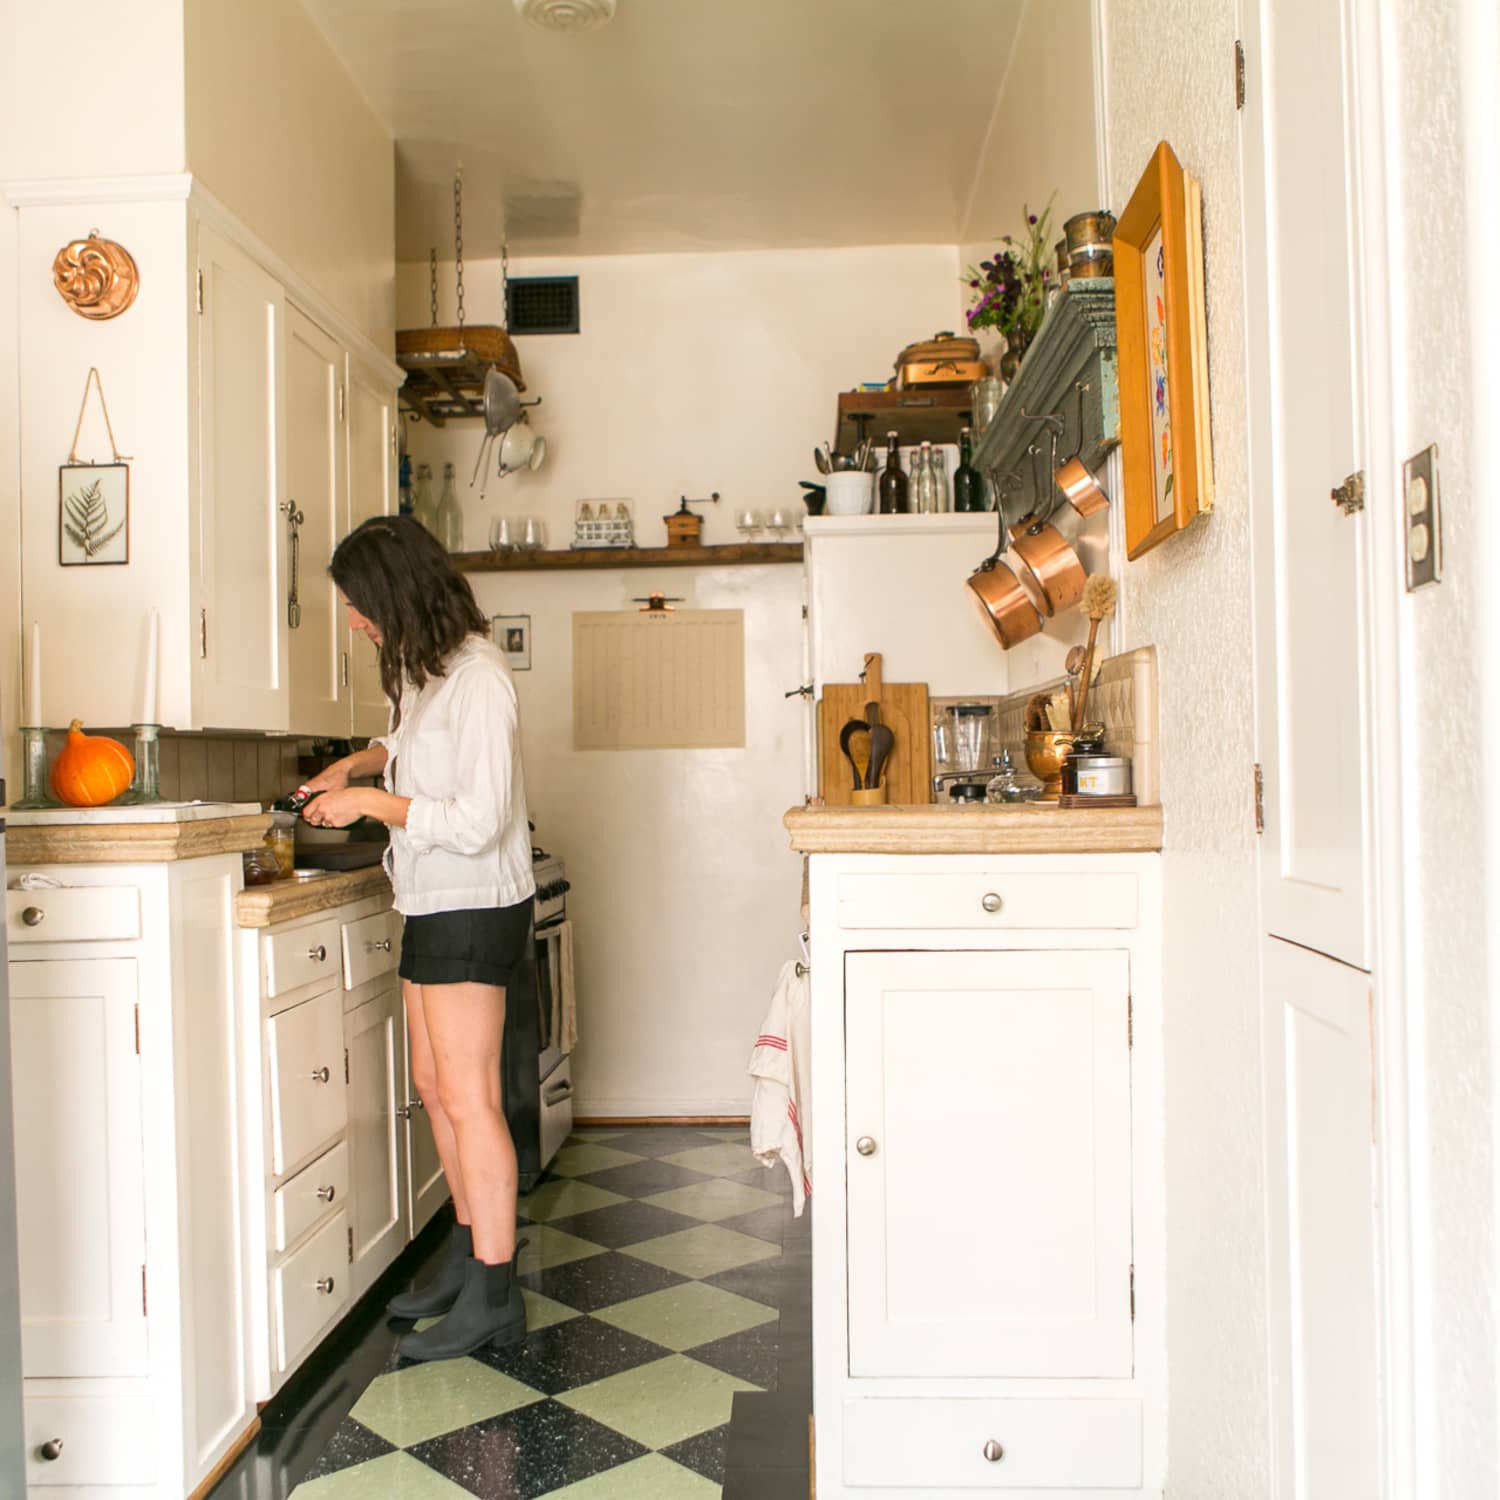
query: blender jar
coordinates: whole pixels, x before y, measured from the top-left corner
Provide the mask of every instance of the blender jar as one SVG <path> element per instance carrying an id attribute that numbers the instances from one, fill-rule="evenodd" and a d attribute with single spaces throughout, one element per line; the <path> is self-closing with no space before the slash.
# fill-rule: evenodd
<path id="1" fill-rule="evenodd" d="M 958 703 L 949 707 L 953 764 L 956 771 L 979 773 L 988 763 L 988 755 L 992 710 L 991 705 L 979 703 Z"/>

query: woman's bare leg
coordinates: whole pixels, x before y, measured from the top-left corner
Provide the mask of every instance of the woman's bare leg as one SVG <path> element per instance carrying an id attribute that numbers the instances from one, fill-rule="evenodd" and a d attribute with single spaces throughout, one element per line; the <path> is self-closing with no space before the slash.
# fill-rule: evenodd
<path id="1" fill-rule="evenodd" d="M 408 980 L 402 980 L 408 1027 L 412 1078 L 428 1118 L 453 1202 L 457 1221 L 464 1225 L 471 1225 L 470 1210 L 453 1125 L 442 1107 L 432 1046 L 426 1022 L 423 987 Z"/>
<path id="2" fill-rule="evenodd" d="M 501 1107 L 500 1061 L 505 1009 L 505 989 L 468 981 L 467 983 L 423 986 L 421 1002 L 436 1075 L 436 1089 L 442 1113 L 451 1126 L 472 1229 L 475 1259 L 494 1266 L 511 1260 L 515 1252 L 515 1220 L 518 1174 L 515 1151 Z"/>

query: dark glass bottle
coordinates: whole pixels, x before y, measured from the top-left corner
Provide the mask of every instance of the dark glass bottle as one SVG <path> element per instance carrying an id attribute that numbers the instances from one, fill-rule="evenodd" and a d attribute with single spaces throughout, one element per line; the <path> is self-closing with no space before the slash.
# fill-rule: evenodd
<path id="1" fill-rule="evenodd" d="M 887 463 L 879 478 L 878 495 L 879 512 L 883 514 L 904 514 L 910 510 L 907 477 L 901 468 L 898 432 L 892 431 L 888 433 L 888 448 Z"/>
<path id="2" fill-rule="evenodd" d="M 964 427 L 960 436 L 960 461 L 952 477 L 953 508 L 954 512 L 979 512 L 985 509 L 984 483 L 982 477 L 972 464 L 972 436 L 970 428 Z"/>

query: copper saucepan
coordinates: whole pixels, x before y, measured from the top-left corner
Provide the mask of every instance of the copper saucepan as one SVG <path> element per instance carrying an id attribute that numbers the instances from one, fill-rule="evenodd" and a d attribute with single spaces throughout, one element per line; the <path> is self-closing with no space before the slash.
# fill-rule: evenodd
<path id="1" fill-rule="evenodd" d="M 1043 620 L 1013 571 L 995 556 L 987 560 L 966 580 L 983 616 L 1005 650 L 1041 632 Z"/>
<path id="2" fill-rule="evenodd" d="M 1016 560 L 1018 581 L 1038 611 L 1049 618 L 1077 603 L 1082 597 L 1087 576 L 1075 550 L 1052 523 L 1034 520 L 1032 525 L 1012 541 L 1012 552 Z"/>
<path id="3" fill-rule="evenodd" d="M 1069 459 L 1056 471 L 1055 480 L 1066 499 L 1082 520 L 1087 520 L 1106 509 L 1109 503 L 1108 497 L 1082 462 L 1076 456 Z"/>

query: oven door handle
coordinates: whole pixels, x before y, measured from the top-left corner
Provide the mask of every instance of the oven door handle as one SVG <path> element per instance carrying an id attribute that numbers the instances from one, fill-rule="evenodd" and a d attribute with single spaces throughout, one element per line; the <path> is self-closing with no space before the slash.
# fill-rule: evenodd
<path id="1" fill-rule="evenodd" d="M 554 1106 L 571 1097 L 573 1092 L 573 1087 L 570 1079 L 565 1079 L 553 1084 L 543 1091 L 543 1104 L 549 1107 Z"/>

